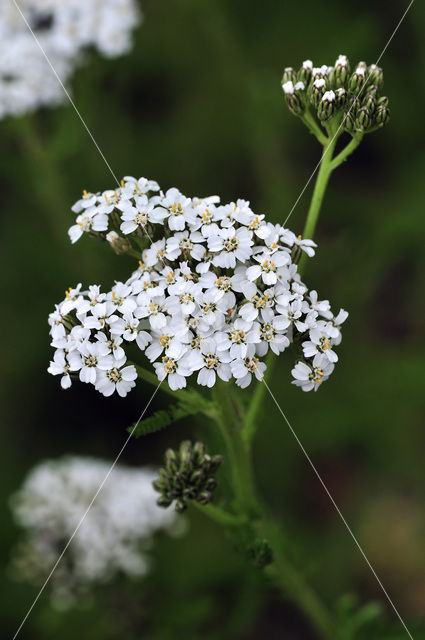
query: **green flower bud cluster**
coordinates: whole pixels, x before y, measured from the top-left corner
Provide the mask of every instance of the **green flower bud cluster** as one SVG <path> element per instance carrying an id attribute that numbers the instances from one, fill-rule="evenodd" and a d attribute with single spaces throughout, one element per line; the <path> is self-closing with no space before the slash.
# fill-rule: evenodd
<path id="1" fill-rule="evenodd" d="M 219 455 L 211 456 L 207 453 L 203 443 L 197 441 L 194 445 L 189 441 L 183 441 L 180 446 L 179 450 L 168 449 L 165 454 L 165 465 L 159 469 L 159 478 L 153 482 L 154 489 L 161 494 L 157 502 L 159 506 L 168 507 L 175 501 L 175 510 L 182 513 L 187 507 L 187 502 L 193 500 L 203 505 L 210 503 L 213 497 L 213 492 L 217 485 L 215 474 L 224 459 Z"/>
<path id="2" fill-rule="evenodd" d="M 332 119 L 352 135 L 357 132 L 363 133 L 372 131 L 382 126 L 388 122 L 390 114 L 388 106 L 388 98 L 380 95 L 383 84 L 383 70 L 374 64 L 369 66 L 364 62 L 359 62 L 352 72 L 347 56 L 340 55 L 333 66 L 314 67 L 311 60 L 304 61 L 300 69 L 296 71 L 290 67 L 285 69 L 282 80 L 282 86 L 288 106 L 292 113 L 302 117 L 308 110 L 316 115 L 320 123 L 327 123 Z"/>

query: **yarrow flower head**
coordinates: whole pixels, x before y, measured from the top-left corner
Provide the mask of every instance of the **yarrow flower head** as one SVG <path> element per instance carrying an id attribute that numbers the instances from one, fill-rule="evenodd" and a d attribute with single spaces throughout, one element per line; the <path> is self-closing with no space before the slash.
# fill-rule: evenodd
<path id="1" fill-rule="evenodd" d="M 290 67 L 285 69 L 282 80 L 282 86 L 289 109 L 296 115 L 303 117 L 305 113 L 311 111 L 323 124 L 333 120 L 350 134 L 371 132 L 381 127 L 388 122 L 390 114 L 388 106 L 388 97 L 380 95 L 383 84 L 383 70 L 374 64 L 368 65 L 364 62 L 359 62 L 352 72 L 348 56 L 340 55 L 333 65 L 314 66 L 312 60 L 305 60 L 298 72 Z"/>
<path id="2" fill-rule="evenodd" d="M 24 20 L 13 2 L 8 0 L 0 3 L 0 118 L 9 115 L 20 115 L 46 105 L 55 105 L 63 101 L 65 97 L 63 90 L 49 67 L 44 55 L 44 51 L 64 85 L 68 82 L 75 66 L 81 61 L 83 51 L 92 46 L 103 55 L 111 58 L 119 56 L 128 51 L 131 45 L 131 33 L 140 20 L 140 13 L 134 0 L 20 0 L 18 4 Z M 36 36 L 41 48 L 37 45 L 32 34 Z"/>
<path id="3" fill-rule="evenodd" d="M 189 377 L 194 376 L 199 385 L 213 387 L 218 379 L 234 382 L 244 389 L 254 380 L 262 380 L 267 365 L 261 360 L 269 350 L 281 354 L 291 343 L 298 348 L 304 371 L 314 374 L 318 358 L 325 358 L 331 366 L 320 365 L 327 378 L 337 359 L 334 348 L 341 340 L 340 326 L 347 314 L 343 311 L 334 318 L 328 301 L 320 301 L 315 291 L 310 292 L 297 271 L 299 255 L 314 256 L 316 244 L 256 214 L 245 199 L 221 205 L 218 196 L 189 198 L 174 188 L 163 192 L 155 181 L 125 177 L 117 190 L 100 193 L 85 193 L 72 209 L 78 218 L 68 232 L 72 243 L 87 235 L 103 240 L 118 253 L 126 253 L 139 260 L 139 265 L 125 282 L 116 282 L 110 291 L 102 292 L 99 286 L 69 288 L 49 318 L 50 334 L 55 352 L 48 371 L 61 377 L 61 386 L 66 389 L 76 377 L 108 396 L 116 392 L 123 397 L 135 386 L 136 368 L 128 359 L 128 348 L 138 348 L 152 364 L 159 381 L 166 381 L 173 390 L 185 387 Z M 319 383 L 301 385 L 304 390 L 318 389 Z M 300 382 L 298 366 L 294 375 L 296 385 Z"/>
<path id="4" fill-rule="evenodd" d="M 144 575 L 149 569 L 149 557 L 144 550 L 158 530 L 172 531 L 176 523 L 175 511 L 160 509 L 156 503 L 156 495 L 152 485 L 156 473 L 150 469 L 133 469 L 123 466 L 115 466 L 97 499 L 92 505 L 71 542 L 67 554 L 67 561 L 59 564 L 52 576 L 53 597 L 66 603 L 81 590 L 86 590 L 92 583 L 109 581 L 119 572 L 135 577 Z M 14 555 L 14 567 L 18 577 L 29 580 L 37 584 L 43 581 L 76 528 L 100 485 L 110 470 L 110 463 L 96 459 L 75 457 L 67 457 L 57 460 L 43 461 L 31 471 L 18 493 L 13 497 L 12 506 L 17 523 L 24 529 L 25 535 Z"/>

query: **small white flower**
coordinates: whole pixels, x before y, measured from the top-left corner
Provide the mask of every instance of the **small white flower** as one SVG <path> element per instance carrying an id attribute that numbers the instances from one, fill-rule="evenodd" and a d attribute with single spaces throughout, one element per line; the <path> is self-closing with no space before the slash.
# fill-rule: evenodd
<path id="1" fill-rule="evenodd" d="M 337 354 L 332 349 L 332 341 L 327 334 L 322 332 L 317 327 L 309 331 L 310 340 L 303 342 L 302 346 L 305 358 L 311 358 L 318 354 L 325 354 L 326 358 L 331 362 L 337 362 L 338 358 Z"/>
<path id="2" fill-rule="evenodd" d="M 82 382 L 95 384 L 98 370 L 109 370 L 114 364 L 114 358 L 110 355 L 108 355 L 109 349 L 103 342 L 99 342 L 93 343 L 87 342 L 82 344 L 79 352 L 75 351 L 71 352 L 68 357 L 69 361 L 70 371 L 79 371 L 79 377 Z"/>
<path id="3" fill-rule="evenodd" d="M 69 374 L 70 366 L 67 362 L 63 351 L 57 350 L 54 355 L 53 361 L 50 362 L 50 366 L 48 368 L 48 372 L 53 375 L 60 375 L 62 376 L 60 385 L 64 389 L 68 389 L 71 385 L 71 379 Z"/>
<path id="4" fill-rule="evenodd" d="M 114 367 L 104 371 L 99 371 L 97 377 L 95 388 L 105 396 L 110 396 L 116 391 L 121 397 L 125 397 L 130 390 L 135 386 L 135 381 L 137 377 L 135 366 L 131 365 L 122 368 Z"/>
<path id="5" fill-rule="evenodd" d="M 231 364 L 231 370 L 233 375 L 236 379 L 236 384 L 242 388 L 246 388 L 251 383 L 253 374 L 256 379 L 260 381 L 263 379 L 266 368 L 265 363 L 260 362 L 258 357 L 248 355 L 244 358 L 234 360 Z"/>
<path id="6" fill-rule="evenodd" d="M 163 355 L 161 362 L 157 363 L 154 363 L 154 367 L 159 380 L 162 381 L 167 379 L 169 385 L 172 390 L 180 389 L 186 387 L 186 377 L 190 376 L 192 372 L 190 369 L 184 367 L 182 363 L 172 358 Z"/>
<path id="7" fill-rule="evenodd" d="M 318 360 L 315 359 L 312 367 L 302 362 L 298 362 L 292 370 L 292 374 L 294 378 L 293 384 L 301 387 L 303 391 L 308 391 L 313 390 L 317 391 L 322 382 L 326 380 L 333 371 L 334 365 L 328 361 L 326 357 L 320 355 Z"/>
<path id="8" fill-rule="evenodd" d="M 217 253 L 212 260 L 215 266 L 227 268 L 234 268 L 238 259 L 242 263 L 248 260 L 252 253 L 251 248 L 253 244 L 252 237 L 252 232 L 243 227 L 236 230 L 233 226 L 225 229 L 220 229 L 220 236 L 208 237 L 208 249 L 213 253 Z"/>
<path id="9" fill-rule="evenodd" d="M 108 230 L 108 219 L 106 215 L 98 212 L 96 208 L 91 208 L 86 210 L 77 217 L 76 225 L 71 226 L 68 232 L 72 243 L 76 242 L 80 239 L 84 232 L 88 233 L 93 232 L 102 232 Z"/>

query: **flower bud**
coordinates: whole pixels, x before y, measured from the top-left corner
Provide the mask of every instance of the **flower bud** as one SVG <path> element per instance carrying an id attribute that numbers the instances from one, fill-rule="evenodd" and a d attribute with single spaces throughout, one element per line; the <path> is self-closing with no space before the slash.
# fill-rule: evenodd
<path id="1" fill-rule="evenodd" d="M 355 128 L 355 117 L 351 111 L 345 113 L 343 121 L 343 125 L 345 130 L 350 133 L 354 132 Z"/>
<path id="2" fill-rule="evenodd" d="M 116 254 L 120 255 L 128 252 L 131 248 L 131 244 L 128 238 L 121 236 L 115 231 L 111 231 L 106 235 L 106 239 Z"/>
<path id="3" fill-rule="evenodd" d="M 345 55 L 340 55 L 336 61 L 331 73 L 331 84 L 336 88 L 341 87 L 345 87 L 346 85 L 350 70 L 350 67 L 348 59 Z"/>
<path id="4" fill-rule="evenodd" d="M 335 94 L 333 90 L 329 90 L 324 93 L 321 101 L 318 106 L 317 113 L 318 117 L 321 121 L 325 121 L 329 119 L 334 114 L 336 109 L 335 102 Z"/>
<path id="5" fill-rule="evenodd" d="M 332 68 L 327 66 L 328 65 L 323 65 L 320 67 L 313 67 L 312 72 L 313 80 L 315 80 L 321 78 L 325 78 L 328 76 L 329 72 Z"/>
<path id="6" fill-rule="evenodd" d="M 389 100 L 387 96 L 383 96 L 379 98 L 377 102 L 377 107 L 384 106 L 388 106 Z"/>
<path id="7" fill-rule="evenodd" d="M 178 467 L 177 460 L 177 456 L 175 451 L 171 449 L 168 449 L 165 454 L 165 464 L 167 469 L 171 471 L 176 471 Z"/>
<path id="8" fill-rule="evenodd" d="M 326 90 L 326 80 L 323 78 L 316 78 L 313 82 L 311 89 L 311 97 L 314 104 L 317 108 Z"/>
<path id="9" fill-rule="evenodd" d="M 379 88 L 382 88 L 384 82 L 383 79 L 383 71 L 381 68 L 374 64 L 373 64 L 369 66 L 368 73 L 369 81 L 375 85 Z"/>
<path id="10" fill-rule="evenodd" d="M 384 104 L 382 104 L 378 106 L 378 107 L 375 114 L 375 121 L 377 125 L 384 125 L 388 122 L 390 115 L 390 111 L 388 107 Z"/>
<path id="11" fill-rule="evenodd" d="M 350 90 L 354 93 L 356 93 L 361 90 L 362 87 L 365 80 L 365 73 L 364 69 L 357 68 L 351 77 L 348 86 Z"/>
<path id="12" fill-rule="evenodd" d="M 357 130 L 364 131 L 368 129 L 370 125 L 372 120 L 371 115 L 366 107 L 362 107 L 358 110 L 355 124 Z"/>
<path id="13" fill-rule="evenodd" d="M 295 70 L 291 67 L 287 67 L 284 71 L 282 79 L 282 85 L 286 83 L 291 82 L 292 84 L 296 84 L 297 78 Z"/>
<path id="14" fill-rule="evenodd" d="M 335 105 L 336 109 L 340 109 L 344 107 L 347 99 L 347 93 L 345 89 L 343 88 L 337 88 L 335 92 Z"/>
<path id="15" fill-rule="evenodd" d="M 305 100 L 303 95 L 305 87 L 303 82 L 301 81 L 296 82 L 295 87 L 291 80 L 289 80 L 281 86 L 285 94 L 286 99 L 288 107 L 295 115 L 301 115 L 305 110 Z"/>
<path id="16" fill-rule="evenodd" d="M 307 60 L 303 61 L 302 66 L 298 73 L 298 81 L 299 81 L 303 82 L 306 87 L 310 84 L 312 78 L 312 74 L 313 64 L 311 60 Z"/>
<path id="17" fill-rule="evenodd" d="M 193 444 L 189 441 L 183 441 L 180 446 L 178 451 L 168 449 L 165 455 L 165 466 L 159 469 L 158 478 L 153 484 L 154 489 L 161 494 L 157 504 L 167 507 L 175 500 L 175 510 L 181 512 L 186 509 L 188 501 L 194 500 L 201 504 L 210 503 L 213 497 L 212 493 L 218 484 L 214 474 L 223 461 L 221 456 L 211 456 L 206 453 L 205 445 L 200 442 Z"/>

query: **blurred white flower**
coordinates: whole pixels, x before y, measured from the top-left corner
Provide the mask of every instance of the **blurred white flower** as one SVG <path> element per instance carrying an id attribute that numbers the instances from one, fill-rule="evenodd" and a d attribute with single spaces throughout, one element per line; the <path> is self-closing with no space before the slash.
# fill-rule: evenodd
<path id="1" fill-rule="evenodd" d="M 156 503 L 157 497 L 151 484 L 157 475 L 150 469 L 134 469 L 117 465 L 113 469 L 70 544 L 63 559 L 58 565 L 51 578 L 55 595 L 69 596 L 80 588 L 87 587 L 92 583 L 109 581 L 119 572 L 135 577 L 144 575 L 149 570 L 149 558 L 146 551 L 152 541 L 153 535 L 159 530 L 173 531 L 177 518 L 174 510 L 161 508 Z M 14 566 L 18 576 L 36 583 L 43 582 L 74 532 L 109 470 L 112 463 L 96 459 L 76 457 L 67 457 L 57 460 L 43 461 L 30 472 L 21 489 L 12 497 L 12 507 L 16 521 L 25 531 L 24 539 L 15 551 Z"/>
<path id="2" fill-rule="evenodd" d="M 135 0 L 16 0 L 16 4 L 11 0 L 3 0 L 0 4 L 0 118 L 10 115 L 20 115 L 46 105 L 57 105 L 66 98 L 63 90 L 19 11 L 22 13 L 62 82 L 66 85 L 76 65 L 80 63 L 84 51 L 91 46 L 107 57 L 118 57 L 131 48 L 131 33 L 141 19 Z"/>

